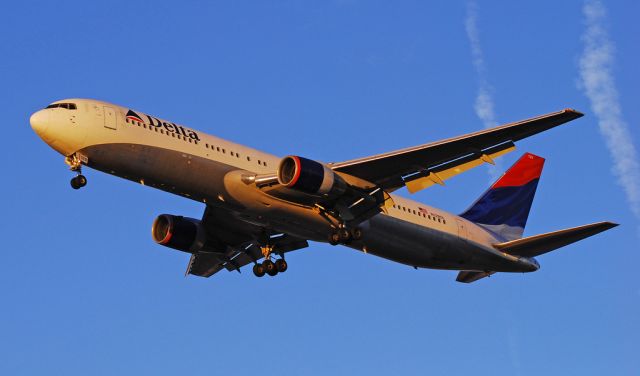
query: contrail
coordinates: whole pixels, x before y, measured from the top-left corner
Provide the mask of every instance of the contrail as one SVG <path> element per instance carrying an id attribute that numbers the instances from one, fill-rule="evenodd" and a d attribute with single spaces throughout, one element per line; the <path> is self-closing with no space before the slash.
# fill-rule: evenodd
<path id="1" fill-rule="evenodd" d="M 485 128 L 495 127 L 497 123 L 495 119 L 494 104 L 491 87 L 488 83 L 484 59 L 479 37 L 479 33 L 477 25 L 477 5 L 474 0 L 467 3 L 467 12 L 465 22 L 465 27 L 467 35 L 471 48 L 472 62 L 478 76 L 479 86 L 474 105 L 474 109 L 476 114 L 482 121 Z M 489 173 L 494 180 L 498 178 L 501 174 L 501 170 L 499 163 L 496 166 L 489 169 Z"/>
<path id="2" fill-rule="evenodd" d="M 584 21 L 586 28 L 581 38 L 584 44 L 584 49 L 579 61 L 580 79 L 580 87 L 588 98 L 592 109 L 597 118 L 600 131 L 604 138 L 614 163 L 613 172 L 624 191 L 631 210 L 636 217 L 640 220 L 640 166 L 637 152 L 632 140 L 629 128 L 623 117 L 618 92 L 612 72 L 615 48 L 604 25 L 606 20 L 607 13 L 605 8 L 599 0 L 587 0 L 583 7 Z"/>

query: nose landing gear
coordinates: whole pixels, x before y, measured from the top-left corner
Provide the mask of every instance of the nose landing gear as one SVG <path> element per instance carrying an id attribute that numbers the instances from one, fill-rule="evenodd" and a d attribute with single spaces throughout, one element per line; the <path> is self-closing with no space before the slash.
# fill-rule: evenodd
<path id="1" fill-rule="evenodd" d="M 71 171 L 78 173 L 74 178 L 71 179 L 70 183 L 72 188 L 76 190 L 83 187 L 87 184 L 87 180 L 85 176 L 81 172 L 82 162 L 75 153 L 72 155 L 65 158 L 65 163 L 69 165 Z"/>

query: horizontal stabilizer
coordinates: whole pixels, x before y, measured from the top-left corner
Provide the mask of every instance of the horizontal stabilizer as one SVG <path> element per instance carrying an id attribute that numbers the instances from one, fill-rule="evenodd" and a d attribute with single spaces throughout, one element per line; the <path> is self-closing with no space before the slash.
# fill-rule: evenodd
<path id="1" fill-rule="evenodd" d="M 460 271 L 456 279 L 456 281 L 464 283 L 471 283 L 476 281 L 485 277 L 489 277 L 491 275 L 495 273 L 496 272 L 490 271 L 485 272 L 475 271 Z"/>
<path id="2" fill-rule="evenodd" d="M 532 236 L 502 243 L 494 244 L 494 248 L 512 255 L 527 257 L 533 257 L 538 256 L 594 235 L 612 228 L 619 225 L 611 222 L 599 222 L 573 228 Z"/>

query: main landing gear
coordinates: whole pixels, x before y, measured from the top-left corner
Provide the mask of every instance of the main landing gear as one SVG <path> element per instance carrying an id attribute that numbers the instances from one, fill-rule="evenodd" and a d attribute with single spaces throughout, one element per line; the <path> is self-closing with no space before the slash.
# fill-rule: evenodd
<path id="1" fill-rule="evenodd" d="M 328 240 L 331 245 L 348 244 L 355 240 L 359 240 L 362 239 L 363 233 L 361 228 L 355 227 L 350 229 L 342 224 L 341 226 L 336 229 L 329 234 Z"/>
<path id="2" fill-rule="evenodd" d="M 273 245 L 268 245 L 260 247 L 265 260 L 261 263 L 256 262 L 253 268 L 253 273 L 258 277 L 263 277 L 266 273 L 270 276 L 275 276 L 279 273 L 283 273 L 288 269 L 288 265 L 284 258 L 277 259 L 275 262 L 271 260 L 271 256 L 273 251 Z"/>
<path id="3" fill-rule="evenodd" d="M 78 174 L 73 178 L 71 179 L 70 183 L 72 188 L 77 190 L 83 187 L 87 184 L 87 180 L 85 176 L 81 172 L 82 163 L 78 157 L 74 154 L 65 158 L 65 162 L 70 166 L 70 170 Z"/>

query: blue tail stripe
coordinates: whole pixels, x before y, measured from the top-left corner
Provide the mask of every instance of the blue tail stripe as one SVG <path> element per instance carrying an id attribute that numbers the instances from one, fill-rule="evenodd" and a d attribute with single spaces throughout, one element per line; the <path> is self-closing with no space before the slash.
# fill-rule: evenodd
<path id="1" fill-rule="evenodd" d="M 525 227 L 538 183 L 539 179 L 534 179 L 524 185 L 496 188 L 489 190 L 465 212 L 460 216 L 470 221 L 481 224 L 494 225 L 505 225 L 523 228 Z"/>

